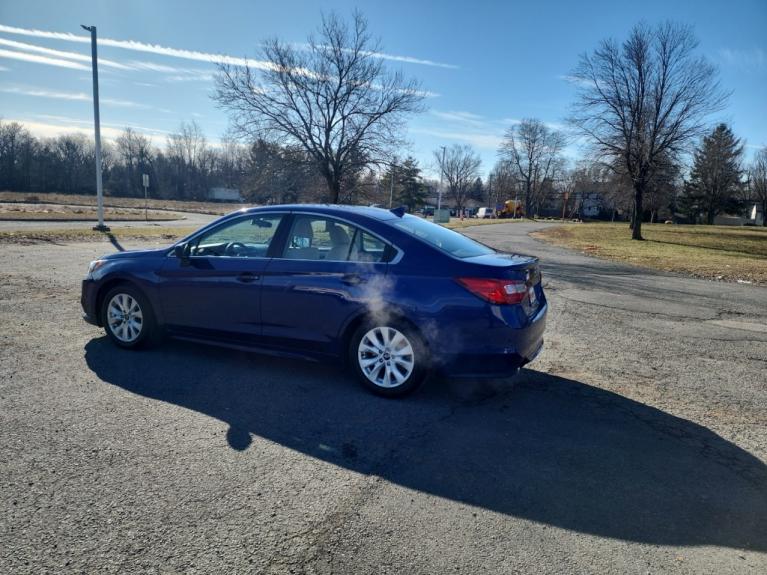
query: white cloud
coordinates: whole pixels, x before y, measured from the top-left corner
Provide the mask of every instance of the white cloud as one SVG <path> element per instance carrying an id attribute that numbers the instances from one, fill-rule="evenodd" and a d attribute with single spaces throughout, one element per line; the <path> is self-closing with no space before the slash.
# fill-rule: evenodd
<path id="1" fill-rule="evenodd" d="M 59 58 L 87 62 L 89 66 L 92 60 L 91 55 L 79 53 L 52 49 L 32 44 L 10 40 L 4 38 L 0 38 L 0 44 L 28 52 L 36 52 Z M 131 69 L 129 66 L 100 57 L 99 56 L 98 62 L 100 66 L 110 67 L 120 69 Z"/>
<path id="2" fill-rule="evenodd" d="M 183 72 L 179 74 L 170 75 L 165 78 L 166 81 L 175 82 L 193 82 L 197 81 L 206 82 L 211 82 L 214 78 L 214 73 L 211 71 L 201 71 L 196 72 L 190 71 Z"/>
<path id="3" fill-rule="evenodd" d="M 98 42 L 100 46 L 106 46 L 161 55 L 211 63 L 222 63 L 240 66 L 248 65 L 258 69 L 272 69 L 273 65 L 269 62 L 236 57 L 223 54 L 208 53 L 191 50 L 173 48 L 156 44 L 152 44 L 130 40 L 118 40 L 99 37 Z M 78 35 L 70 33 L 55 32 L 15 27 L 0 24 L 0 32 L 81 43 L 90 43 L 90 35 Z"/>
<path id="4" fill-rule="evenodd" d="M 211 81 L 214 75 L 209 69 L 193 68 L 182 68 L 148 61 L 132 60 L 123 63 L 99 57 L 99 66 L 132 71 L 147 71 L 171 74 L 166 80 L 175 81 Z M 42 54 L 60 59 L 74 60 L 87 63 L 86 67 L 90 69 L 91 56 L 86 54 L 52 49 L 37 45 L 0 38 L 0 45 L 6 46 L 27 52 Z M 27 54 L 27 58 L 35 54 Z M 102 79 L 102 84 L 107 80 Z"/>
<path id="5" fill-rule="evenodd" d="M 439 62 L 427 59 L 423 59 L 410 56 L 404 56 L 372 51 L 361 51 L 360 53 L 366 56 L 370 56 L 381 59 L 386 60 L 406 63 L 451 69 L 459 69 L 459 66 L 451 64 Z M 311 49 L 310 44 L 306 43 L 293 43 L 293 46 L 304 51 Z M 346 52 L 351 52 L 351 49 L 346 49 Z M 319 45 L 323 47 L 325 45 Z"/>
<path id="6" fill-rule="evenodd" d="M 66 116 L 43 114 L 35 114 L 35 117 L 56 122 L 60 124 L 76 126 L 81 126 L 90 127 L 91 131 L 93 126 L 93 119 L 86 120 L 73 118 Z M 121 131 L 128 127 L 145 134 L 149 134 L 166 135 L 171 133 L 169 131 L 132 124 L 101 122 L 101 127 L 113 128 Z"/>
<path id="7" fill-rule="evenodd" d="M 434 116 L 443 120 L 472 125 L 484 125 L 486 122 L 484 118 L 480 115 L 465 111 L 441 111 L 432 109 L 428 112 Z"/>
<path id="8" fill-rule="evenodd" d="M 493 150 L 497 150 L 503 139 L 501 135 L 482 132 L 472 132 L 444 130 L 418 127 L 409 129 L 411 132 L 443 139 L 459 141 L 464 142 L 481 149 Z"/>
<path id="9" fill-rule="evenodd" d="M 592 82 L 584 78 L 579 78 L 572 75 L 567 74 L 563 74 L 558 76 L 557 78 L 568 83 L 574 86 L 582 88 L 590 88 L 593 84 Z"/>
<path id="10" fill-rule="evenodd" d="M 459 69 L 459 66 L 451 64 L 434 61 L 433 60 L 423 59 L 407 56 L 396 55 L 378 52 L 368 52 L 366 54 L 386 60 L 429 66 L 450 69 Z"/>
<path id="11" fill-rule="evenodd" d="M 58 123 L 46 122 L 41 122 L 27 119 L 11 118 L 4 119 L 10 122 L 18 122 L 22 124 L 32 133 L 36 136 L 46 138 L 54 138 L 62 135 L 76 133 L 83 134 L 89 137 L 93 138 L 93 127 L 92 122 L 88 123 L 84 121 L 62 117 Z M 128 125 L 119 127 L 114 127 L 102 124 L 101 131 L 102 138 L 109 141 L 113 141 L 122 134 L 125 127 L 131 127 L 151 140 L 153 144 L 159 146 L 164 144 L 166 139 L 164 134 L 153 133 L 141 127 Z"/>
<path id="12" fill-rule="evenodd" d="M 0 49 L 0 58 L 14 59 L 33 63 L 42 64 L 65 68 L 81 70 L 90 70 L 90 66 L 86 66 L 82 64 L 68 60 L 53 58 L 46 56 Z"/>
<path id="13" fill-rule="evenodd" d="M 747 71 L 767 70 L 767 54 L 762 48 L 756 48 L 748 50 L 744 50 L 725 48 L 719 51 L 720 58 L 726 65 L 738 68 Z"/>
<path id="14" fill-rule="evenodd" d="M 35 97 L 74 101 L 92 102 L 92 95 L 82 92 L 70 92 L 56 91 L 41 89 L 33 89 L 14 87 L 2 87 L 0 92 Z M 139 108 L 150 108 L 152 107 L 127 100 L 122 100 L 110 98 L 100 98 L 100 103 L 106 105 L 118 107 Z"/>
<path id="15" fill-rule="evenodd" d="M 519 124 L 520 120 L 516 118 L 507 117 L 499 119 L 490 118 L 468 111 L 442 111 L 431 109 L 428 114 L 439 119 L 439 124 L 429 123 L 425 125 L 420 125 L 410 128 L 411 132 L 430 136 L 438 138 L 468 143 L 477 148 L 485 150 L 497 150 L 503 141 L 505 132 L 509 127 Z M 548 128 L 554 130 L 567 131 L 567 127 L 559 123 L 553 122 L 543 122 Z"/>
<path id="16" fill-rule="evenodd" d="M 266 70 L 273 69 L 274 65 L 267 61 L 255 60 L 227 55 L 175 48 L 131 40 L 119 40 L 107 38 L 98 38 L 99 45 L 151 53 L 161 55 L 211 63 L 223 63 L 238 66 L 248 65 L 253 68 Z M 90 36 L 15 27 L 0 24 L 0 32 L 81 43 L 90 43 Z M 457 69 L 458 66 L 426 59 L 376 52 L 368 52 L 369 55 L 386 60 L 452 69 Z M 306 44 L 298 46 L 305 48 Z"/>

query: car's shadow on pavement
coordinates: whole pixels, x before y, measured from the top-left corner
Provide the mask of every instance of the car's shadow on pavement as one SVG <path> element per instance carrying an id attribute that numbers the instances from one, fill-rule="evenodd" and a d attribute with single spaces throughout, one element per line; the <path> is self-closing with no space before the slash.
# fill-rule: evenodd
<path id="1" fill-rule="evenodd" d="M 228 444 L 221 442 L 220 449 L 247 449 L 254 435 L 357 472 L 375 474 L 394 484 L 498 512 L 584 533 L 653 544 L 674 545 L 713 545 L 767 551 L 767 469 L 761 461 L 704 427 L 624 397 L 577 381 L 525 370 L 516 383 L 481 397 L 457 391 L 462 384 L 434 382 L 415 395 L 399 402 L 370 396 L 341 370 L 328 366 L 276 359 L 170 341 L 160 349 L 134 353 L 117 349 L 104 338 L 90 340 L 85 349 L 86 363 L 101 380 L 135 394 L 171 403 L 229 423 Z"/>

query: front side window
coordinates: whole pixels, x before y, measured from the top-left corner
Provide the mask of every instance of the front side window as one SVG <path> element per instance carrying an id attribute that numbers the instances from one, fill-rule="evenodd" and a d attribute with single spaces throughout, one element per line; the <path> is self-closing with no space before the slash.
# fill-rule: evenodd
<path id="1" fill-rule="evenodd" d="M 296 215 L 289 233 L 283 257 L 289 259 L 328 261 L 358 261 L 377 262 L 384 261 L 385 254 L 388 253 L 387 244 L 368 233 L 352 225 L 328 217 L 308 215 Z"/>
<path id="2" fill-rule="evenodd" d="M 265 214 L 254 216 L 248 216 L 223 225 L 203 234 L 199 238 L 195 239 L 190 247 L 190 256 L 243 257 L 262 258 L 267 256 L 267 252 L 282 218 L 282 214 Z"/>

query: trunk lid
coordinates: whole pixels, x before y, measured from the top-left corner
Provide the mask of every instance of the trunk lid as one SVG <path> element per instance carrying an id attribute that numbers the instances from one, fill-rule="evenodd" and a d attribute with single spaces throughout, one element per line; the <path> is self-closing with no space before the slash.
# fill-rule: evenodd
<path id="1" fill-rule="evenodd" d="M 462 260 L 471 267 L 470 275 L 477 277 L 504 279 L 511 279 L 523 282 L 527 289 L 527 295 L 521 304 L 528 316 L 534 315 L 540 308 L 545 300 L 541 283 L 541 275 L 538 258 L 516 254 L 498 252 L 494 253 L 468 258 Z"/>

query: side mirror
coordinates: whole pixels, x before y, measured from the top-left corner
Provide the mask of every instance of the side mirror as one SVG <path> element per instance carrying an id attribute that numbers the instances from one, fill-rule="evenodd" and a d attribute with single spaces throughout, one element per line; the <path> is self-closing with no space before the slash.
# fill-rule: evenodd
<path id="1" fill-rule="evenodd" d="M 182 244 L 177 244 L 174 248 L 174 254 L 180 261 L 180 266 L 188 266 L 190 263 L 189 255 L 190 257 L 190 249 L 189 245 L 185 243 L 180 243 Z"/>

